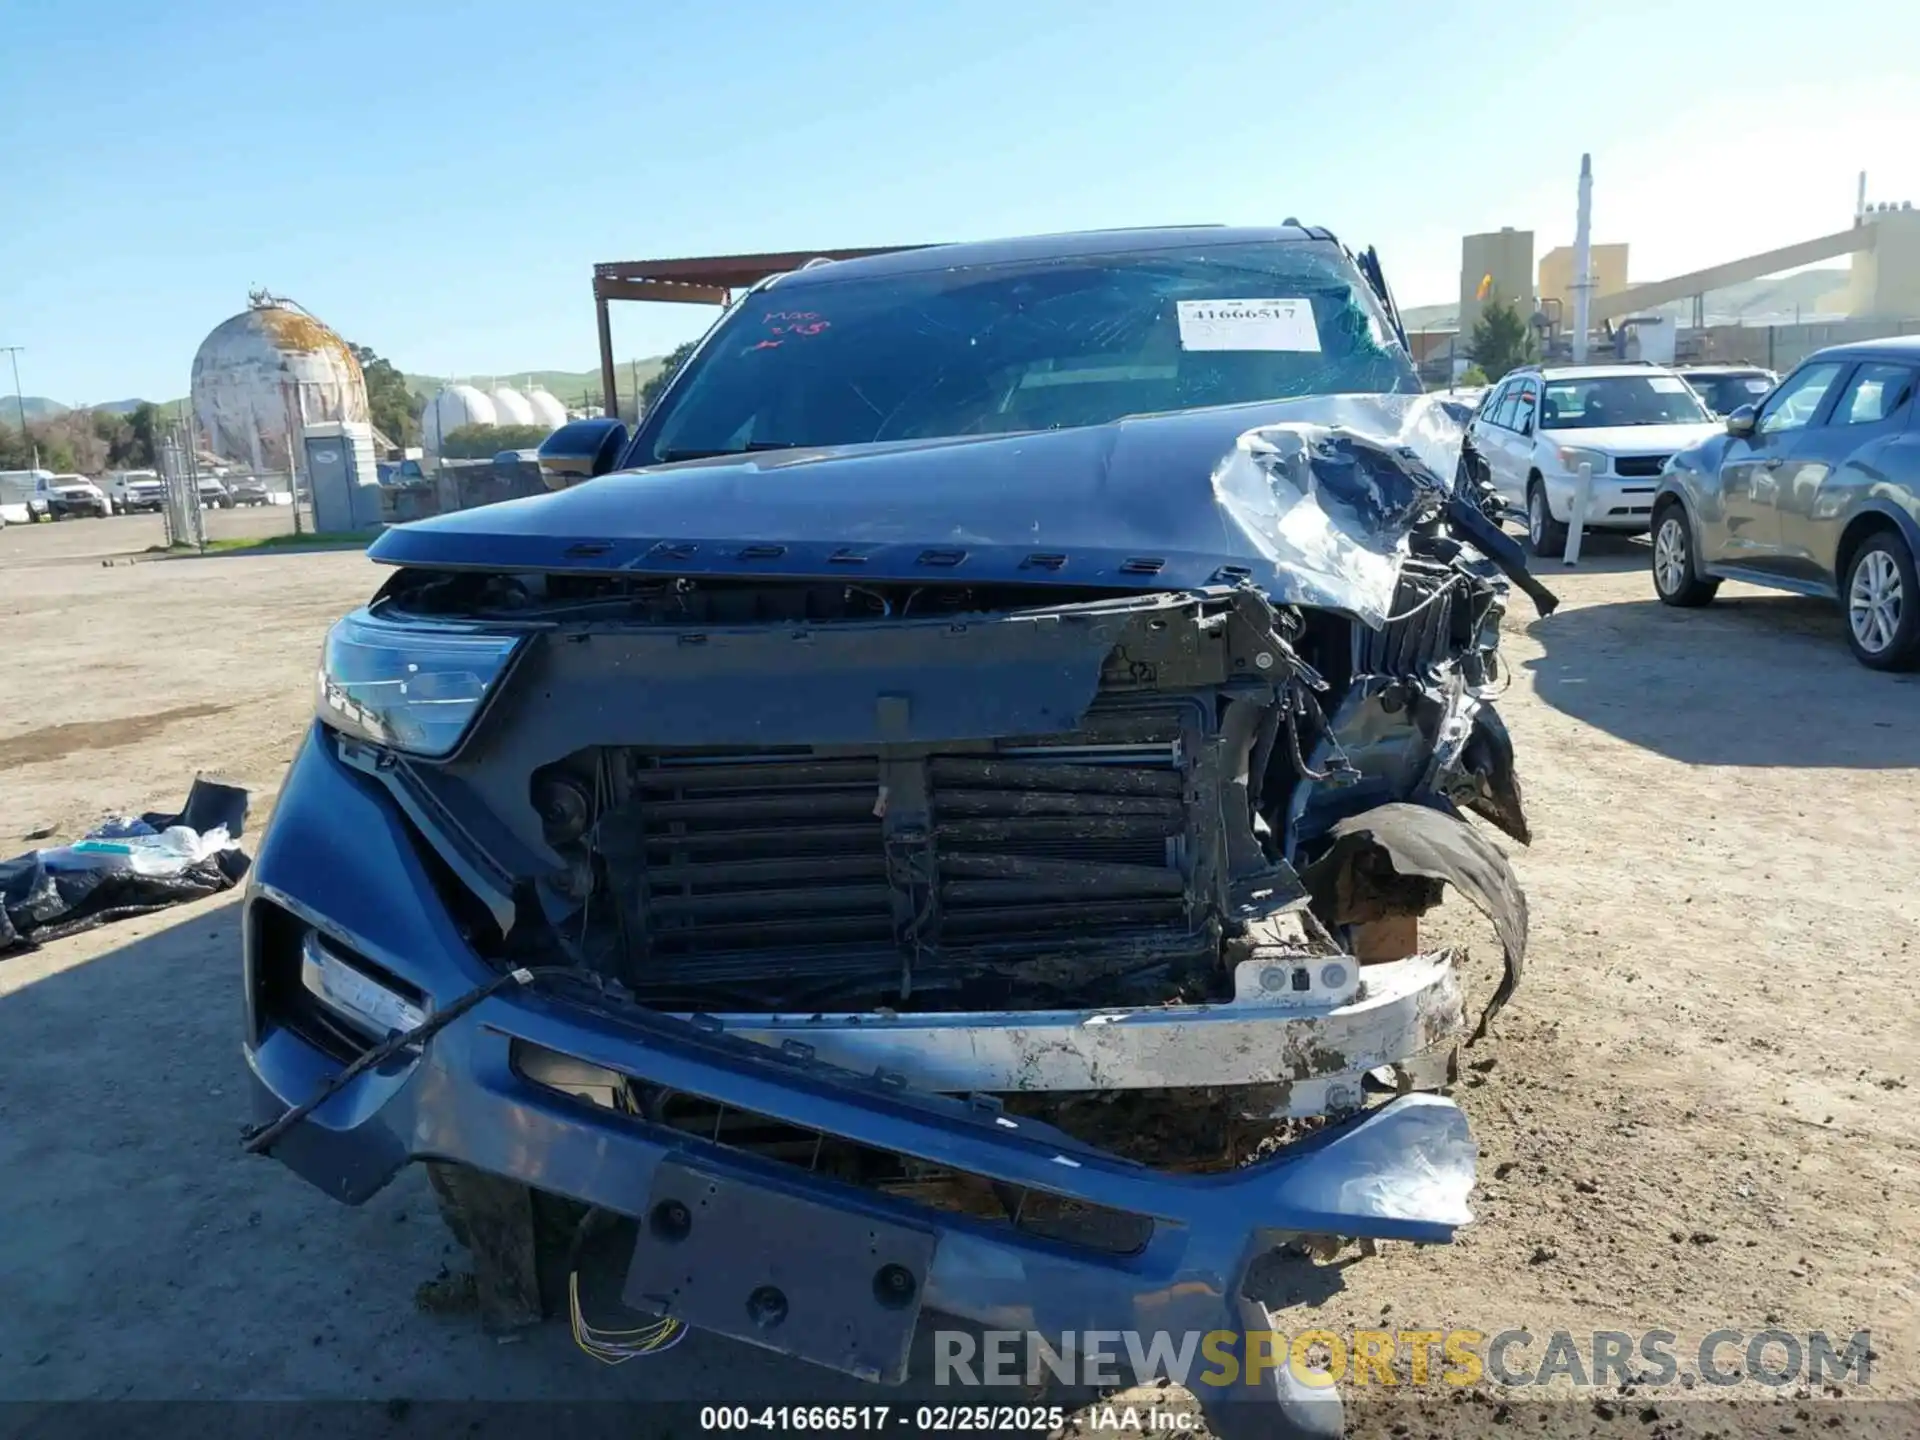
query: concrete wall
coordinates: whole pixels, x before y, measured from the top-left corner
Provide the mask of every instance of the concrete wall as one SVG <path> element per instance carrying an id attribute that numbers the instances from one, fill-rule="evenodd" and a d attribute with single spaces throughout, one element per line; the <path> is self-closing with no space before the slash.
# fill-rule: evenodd
<path id="1" fill-rule="evenodd" d="M 1541 256 L 1538 269 L 1538 295 L 1542 304 L 1549 299 L 1558 299 L 1563 307 L 1560 323 L 1571 324 L 1574 308 L 1573 282 L 1574 250 L 1572 246 L 1558 246 Z M 1590 247 L 1590 269 L 1595 279 L 1594 298 L 1619 292 L 1628 286 L 1628 244 L 1597 244 Z"/>
<path id="2" fill-rule="evenodd" d="M 1485 276 L 1493 277 L 1487 299 L 1504 301 L 1517 307 L 1525 319 L 1535 312 L 1533 232 L 1504 227 L 1500 231 L 1466 236 L 1462 243 L 1459 332 L 1469 335 L 1482 310 L 1482 303 L 1477 292 Z"/>

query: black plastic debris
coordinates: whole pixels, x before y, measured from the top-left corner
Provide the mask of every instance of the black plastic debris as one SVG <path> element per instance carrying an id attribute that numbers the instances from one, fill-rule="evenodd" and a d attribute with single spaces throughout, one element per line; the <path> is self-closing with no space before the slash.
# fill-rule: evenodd
<path id="1" fill-rule="evenodd" d="M 229 889 L 245 876 L 250 861 L 237 842 L 243 831 L 248 801 L 247 790 L 197 778 L 179 814 L 152 813 L 101 825 L 75 844 L 31 851 L 0 863 L 0 954 L 36 946 L 108 922 L 144 914 Z"/>

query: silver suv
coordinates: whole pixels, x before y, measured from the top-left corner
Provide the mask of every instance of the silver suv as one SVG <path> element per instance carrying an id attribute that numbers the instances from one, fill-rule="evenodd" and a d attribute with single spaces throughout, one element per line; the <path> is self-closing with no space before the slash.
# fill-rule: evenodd
<path id="1" fill-rule="evenodd" d="M 1644 364 L 1604 365 L 1531 367 L 1510 373 L 1481 406 L 1471 426 L 1472 440 L 1489 465 L 1495 487 L 1506 506 L 1526 514 L 1530 545 L 1536 555 L 1559 555 L 1564 549 L 1580 465 L 1591 465 L 1593 484 L 1585 525 L 1628 534 L 1647 530 L 1660 475 L 1673 454 L 1720 431 L 1694 391 L 1673 371 Z"/>

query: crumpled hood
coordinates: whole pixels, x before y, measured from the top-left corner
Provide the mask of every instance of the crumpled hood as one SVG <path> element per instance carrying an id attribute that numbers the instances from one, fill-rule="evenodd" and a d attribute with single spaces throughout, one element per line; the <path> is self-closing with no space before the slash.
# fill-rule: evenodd
<path id="1" fill-rule="evenodd" d="M 1264 531 L 1276 508 L 1249 494 L 1248 454 L 1271 455 L 1271 444 L 1246 444 L 1249 434 L 1295 436 L 1280 449 L 1318 455 L 1312 440 L 1335 430 L 1399 450 L 1434 484 L 1451 479 L 1462 431 L 1429 396 L 1358 395 L 1320 397 L 1125 419 L 1101 426 L 1000 436 L 763 452 L 619 472 L 552 494 L 499 503 L 390 528 L 369 549 L 378 562 L 425 567 L 589 571 L 941 583 L 1021 582 L 1151 591 L 1216 584 L 1247 576 L 1283 602 L 1340 605 L 1321 585 L 1303 584 L 1290 539 Z M 1405 516 L 1365 502 L 1348 514 L 1329 517 L 1336 530 L 1361 532 L 1383 554 L 1401 547 Z M 1342 545 L 1324 543 L 1316 516 L 1284 496 L 1290 531 L 1313 551 L 1308 568 L 1337 564 Z M 1348 457 L 1327 460 L 1335 491 L 1374 483 Z M 1313 483 L 1307 469 L 1295 464 L 1293 486 Z"/>
<path id="2" fill-rule="evenodd" d="M 1636 425 L 1589 428 L 1549 428 L 1544 433 L 1549 440 L 1562 447 L 1603 450 L 1610 454 L 1672 453 L 1724 431 L 1724 424 L 1716 422 L 1693 422 L 1667 425 Z"/>

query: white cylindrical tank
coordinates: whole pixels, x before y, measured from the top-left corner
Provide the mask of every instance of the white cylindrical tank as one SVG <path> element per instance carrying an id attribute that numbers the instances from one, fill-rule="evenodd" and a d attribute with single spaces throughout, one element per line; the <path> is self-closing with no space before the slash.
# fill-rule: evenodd
<path id="1" fill-rule="evenodd" d="M 512 387 L 501 385 L 494 388 L 489 395 L 494 407 L 497 425 L 529 426 L 536 423 L 533 412 L 527 398 Z"/>
<path id="2" fill-rule="evenodd" d="M 567 423 L 567 412 L 559 400 L 543 388 L 535 387 L 530 390 L 525 397 L 534 417 L 534 422 L 551 431 Z"/>
<path id="3" fill-rule="evenodd" d="M 358 361 L 343 340 L 325 325 L 293 304 L 259 291 L 250 297 L 249 309 L 217 326 L 201 344 L 192 365 L 191 398 L 196 425 L 209 450 L 222 458 L 247 464 L 257 473 L 289 469 L 289 437 L 302 423 L 367 423 L 370 419 L 364 379 Z"/>
<path id="4" fill-rule="evenodd" d="M 455 383 L 443 387 L 428 404 L 422 416 L 423 447 L 428 453 L 438 456 L 444 436 L 463 427 L 476 425 L 493 426 L 499 422 L 493 402 L 485 393 L 470 385 Z"/>

